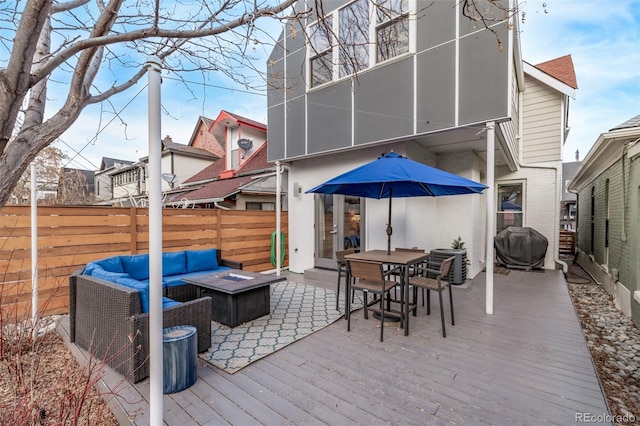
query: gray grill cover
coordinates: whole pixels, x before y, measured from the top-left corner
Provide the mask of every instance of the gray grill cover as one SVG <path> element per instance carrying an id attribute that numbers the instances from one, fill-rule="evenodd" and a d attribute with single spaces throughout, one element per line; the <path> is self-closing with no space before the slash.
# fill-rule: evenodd
<path id="1" fill-rule="evenodd" d="M 543 267 L 547 248 L 548 246 L 548 241 L 546 237 L 534 229 L 529 227 L 508 227 L 497 235 L 494 239 L 494 245 L 498 262 L 503 265 L 509 268 L 530 269 Z"/>

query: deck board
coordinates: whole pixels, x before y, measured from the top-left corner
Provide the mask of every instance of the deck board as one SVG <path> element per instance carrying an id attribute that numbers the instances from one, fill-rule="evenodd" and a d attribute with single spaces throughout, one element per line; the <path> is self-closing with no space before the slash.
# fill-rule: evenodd
<path id="1" fill-rule="evenodd" d="M 397 322 L 385 325 L 384 342 L 379 342 L 379 320 L 364 320 L 360 310 L 352 315 L 351 331 L 347 333 L 345 320 L 341 320 L 230 375 L 199 360 L 198 381 L 186 391 L 164 396 L 164 417 L 166 425 L 233 425 L 408 424 L 505 424 L 536 425 L 543 422 L 559 425 L 573 424 L 577 413 L 608 414 L 608 409 L 562 274 L 558 271 L 530 272 L 513 270 L 509 275 L 494 275 L 494 315 L 485 314 L 485 275 L 480 273 L 467 288 L 453 287 L 456 326 L 450 324 L 448 297 L 445 301 L 447 338 L 442 338 L 438 298 L 432 295 L 430 316 L 419 304 L 417 316 L 410 318 L 410 335 L 405 337 Z M 129 401 L 136 392 L 143 401 L 130 405 L 137 410 L 131 424 L 148 424 L 149 379 L 122 391 Z M 299 274 L 288 274 L 290 280 L 335 290 L 334 273 L 321 280 L 310 280 Z M 128 405 L 121 404 L 128 415 Z"/>

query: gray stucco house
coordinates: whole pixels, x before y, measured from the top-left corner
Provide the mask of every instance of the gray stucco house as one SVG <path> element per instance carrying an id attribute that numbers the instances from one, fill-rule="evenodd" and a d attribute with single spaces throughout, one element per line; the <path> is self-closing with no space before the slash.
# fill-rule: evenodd
<path id="1" fill-rule="evenodd" d="M 462 15 L 461 2 L 384 2 L 384 10 L 369 0 L 321 2 L 322 17 L 314 13 L 283 31 L 268 61 L 269 80 L 268 113 L 269 161 L 281 161 L 289 169 L 289 268 L 297 273 L 313 267 L 335 267 L 335 252 L 356 241 L 361 249 L 386 248 L 386 200 L 305 194 L 309 188 L 390 151 L 489 185 L 485 194 L 432 198 L 404 198 L 394 200 L 392 247 L 448 248 L 459 235 L 466 244 L 471 278 L 493 260 L 493 235 L 507 225 L 532 226 L 548 238 L 549 246 L 544 268 L 566 267 L 558 258 L 559 209 L 562 190 L 561 150 L 568 133 L 568 102 L 578 88 L 570 55 L 534 66 L 522 61 L 517 18 L 511 1 L 496 2 L 488 12 L 490 30 Z"/>
<path id="2" fill-rule="evenodd" d="M 636 325 L 640 325 L 640 118 L 638 115 L 600 135 L 585 158 L 569 185 L 568 190 L 577 194 L 577 243 L 578 251 L 577 262 L 601 283 L 614 298 L 616 304 L 626 315 L 631 316 Z"/>

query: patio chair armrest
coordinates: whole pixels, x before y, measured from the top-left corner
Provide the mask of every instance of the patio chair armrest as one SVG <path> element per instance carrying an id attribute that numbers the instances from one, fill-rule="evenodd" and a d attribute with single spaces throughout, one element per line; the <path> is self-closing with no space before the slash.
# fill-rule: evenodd
<path id="1" fill-rule="evenodd" d="M 386 277 L 390 275 L 395 274 L 400 275 L 403 267 L 397 266 L 393 268 L 392 268 L 387 271 L 386 271 L 382 274 Z"/>
<path id="2" fill-rule="evenodd" d="M 440 274 L 440 270 L 438 269 L 426 268 L 422 267 L 418 267 L 417 266 L 416 271 L 423 274 L 429 273 L 437 275 Z"/>

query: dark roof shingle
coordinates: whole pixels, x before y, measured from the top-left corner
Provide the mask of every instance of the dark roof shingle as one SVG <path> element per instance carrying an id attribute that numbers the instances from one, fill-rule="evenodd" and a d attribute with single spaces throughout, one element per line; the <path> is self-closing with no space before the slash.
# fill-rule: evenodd
<path id="1" fill-rule="evenodd" d="M 638 127 L 640 127 L 640 115 L 638 115 L 630 119 L 611 129 L 609 131 L 624 129 Z"/>

